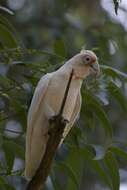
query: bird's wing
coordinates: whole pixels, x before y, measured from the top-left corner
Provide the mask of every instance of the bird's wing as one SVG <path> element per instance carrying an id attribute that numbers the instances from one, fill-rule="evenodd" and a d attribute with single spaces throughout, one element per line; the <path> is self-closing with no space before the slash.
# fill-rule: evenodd
<path id="1" fill-rule="evenodd" d="M 28 112 L 27 123 L 28 126 L 32 124 L 34 120 L 36 115 L 38 112 L 39 107 L 41 103 L 48 88 L 49 82 L 51 78 L 52 74 L 47 74 L 43 76 L 38 83 L 34 93 L 30 107 Z"/>
<path id="2" fill-rule="evenodd" d="M 51 77 L 52 79 L 52 74 L 46 74 L 46 75 L 42 77 L 37 86 L 28 112 L 27 125 L 26 144 L 26 155 L 25 153 L 26 164 L 25 173 L 26 177 L 27 177 L 31 178 L 37 168 L 42 155 L 44 154 L 44 152 L 46 144 L 46 136 L 44 136 L 42 128 L 43 126 L 42 127 L 43 122 L 46 126 L 47 125 L 44 118 L 43 119 L 43 114 L 41 117 L 39 113 L 40 112 L 41 112 L 40 106 L 42 106 L 42 103 L 44 99 L 46 92 L 47 92 L 50 81 Z M 40 122 L 40 116 L 42 120 Z"/>
<path id="3" fill-rule="evenodd" d="M 65 128 L 63 135 L 63 137 L 60 143 L 61 145 L 62 143 L 69 132 L 77 118 L 78 118 L 80 112 L 81 106 L 81 101 L 82 101 L 80 92 L 79 91 L 77 98 L 74 110 L 72 115 L 70 121 Z"/>

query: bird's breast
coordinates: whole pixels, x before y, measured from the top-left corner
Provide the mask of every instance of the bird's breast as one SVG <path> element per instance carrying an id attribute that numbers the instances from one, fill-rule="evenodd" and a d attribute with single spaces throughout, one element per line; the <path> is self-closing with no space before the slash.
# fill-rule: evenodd
<path id="1" fill-rule="evenodd" d="M 67 86 L 68 80 L 64 80 L 61 78 L 57 79 L 52 80 L 49 86 L 48 92 L 45 97 L 45 102 L 50 108 L 54 113 L 54 115 L 56 115 L 58 114 L 61 107 L 62 102 L 64 97 L 65 91 Z M 68 120 L 70 120 L 71 117 L 74 110 L 75 105 L 77 98 L 77 96 L 80 90 L 81 84 L 74 80 L 72 80 L 70 86 L 68 93 L 68 94 L 64 108 L 63 113 L 63 117 Z"/>

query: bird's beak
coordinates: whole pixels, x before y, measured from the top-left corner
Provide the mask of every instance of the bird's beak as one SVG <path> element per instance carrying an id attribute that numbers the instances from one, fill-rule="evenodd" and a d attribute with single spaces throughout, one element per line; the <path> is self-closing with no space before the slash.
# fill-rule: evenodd
<path id="1" fill-rule="evenodd" d="M 92 69 L 93 75 L 94 73 L 96 77 L 100 76 L 100 68 L 97 60 L 96 62 L 90 65 L 90 66 Z"/>

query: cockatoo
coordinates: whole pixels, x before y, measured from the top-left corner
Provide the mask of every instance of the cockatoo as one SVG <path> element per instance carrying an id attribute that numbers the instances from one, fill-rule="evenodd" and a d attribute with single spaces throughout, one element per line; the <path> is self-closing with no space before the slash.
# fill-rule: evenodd
<path id="1" fill-rule="evenodd" d="M 81 106 L 81 96 L 80 91 L 83 80 L 89 75 L 93 73 L 98 75 L 100 71 L 97 57 L 93 51 L 87 50 L 83 50 L 70 59 L 62 66 L 56 71 L 45 75 L 41 78 L 35 90 L 31 104 L 28 112 L 27 125 L 26 142 L 25 165 L 25 176 L 30 179 L 33 177 L 36 171 L 39 166 L 45 152 L 48 139 L 50 138 L 49 131 L 49 120 L 54 116 L 58 115 L 62 102 L 67 84 L 71 73 L 73 68 L 73 75 L 65 104 L 62 117 L 68 121 L 65 128 L 63 135 L 63 139 L 61 139 L 61 144 L 73 125 L 79 114 Z"/>

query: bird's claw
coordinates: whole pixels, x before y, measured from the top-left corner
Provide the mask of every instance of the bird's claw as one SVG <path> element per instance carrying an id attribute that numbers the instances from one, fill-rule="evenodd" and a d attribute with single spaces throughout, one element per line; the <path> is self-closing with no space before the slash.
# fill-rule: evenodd
<path id="1" fill-rule="evenodd" d="M 55 115 L 53 116 L 48 120 L 51 122 L 51 123 L 55 121 L 55 119 L 56 121 L 58 117 L 59 116 Z"/>
<path id="2" fill-rule="evenodd" d="M 64 124 L 68 124 L 69 122 L 70 121 L 62 117 L 61 120 L 62 123 Z"/>
<path id="3" fill-rule="evenodd" d="M 59 116 L 60 115 L 56 115 L 52 116 L 49 120 L 51 123 L 57 120 L 58 119 L 60 121 L 62 122 L 60 123 L 67 124 L 70 122 L 68 120 L 64 118 Z"/>

